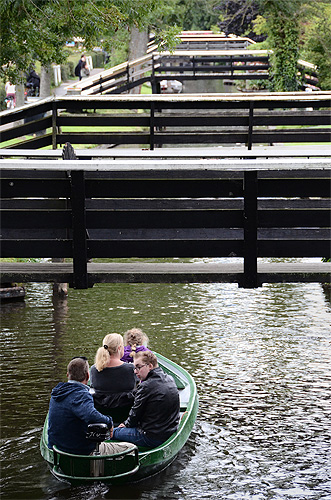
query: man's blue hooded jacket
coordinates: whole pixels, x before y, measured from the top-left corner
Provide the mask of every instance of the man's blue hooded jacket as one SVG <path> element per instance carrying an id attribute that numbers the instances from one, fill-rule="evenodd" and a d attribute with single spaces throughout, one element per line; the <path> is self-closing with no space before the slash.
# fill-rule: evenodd
<path id="1" fill-rule="evenodd" d="M 91 453 L 95 448 L 95 443 L 91 442 L 86 439 L 87 425 L 93 423 L 106 423 L 110 429 L 114 425 L 111 417 L 103 415 L 95 409 L 92 395 L 89 392 L 88 386 L 79 382 L 70 381 L 65 383 L 61 382 L 52 390 L 49 411 L 48 434 L 48 445 L 50 449 L 55 445 L 61 450 L 69 453 L 87 455 Z"/>

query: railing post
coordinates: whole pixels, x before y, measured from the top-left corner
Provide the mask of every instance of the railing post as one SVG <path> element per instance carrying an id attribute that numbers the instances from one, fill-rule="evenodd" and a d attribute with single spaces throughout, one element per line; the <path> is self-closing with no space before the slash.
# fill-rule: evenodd
<path id="1" fill-rule="evenodd" d="M 127 86 L 129 90 L 130 76 L 130 65 L 129 65 L 130 63 L 128 62 L 126 67 L 127 79 Z"/>
<path id="2" fill-rule="evenodd" d="M 84 171 L 71 171 L 71 194 L 72 216 L 72 235 L 73 247 L 72 251 L 73 255 L 73 288 L 84 289 L 88 288 L 87 259 L 86 217 L 85 206 L 85 180 Z"/>
<path id="3" fill-rule="evenodd" d="M 154 94 L 158 93 L 157 89 L 157 85 L 155 75 L 155 62 L 154 55 L 152 55 L 152 65 L 151 80 L 151 84 L 152 94 Z"/>
<path id="4" fill-rule="evenodd" d="M 154 150 L 154 126 L 155 120 L 154 122 L 155 110 L 155 105 L 154 101 L 151 101 L 150 118 L 150 150 Z"/>
<path id="5" fill-rule="evenodd" d="M 56 104 L 54 101 L 52 104 L 52 149 L 57 149 L 57 113 Z"/>
<path id="6" fill-rule="evenodd" d="M 257 237 L 257 204 L 258 188 L 257 171 L 249 171 L 244 173 L 244 252 L 244 273 L 243 282 L 239 285 L 245 288 L 258 288 L 257 263 L 257 246 L 258 242 Z"/>
<path id="7" fill-rule="evenodd" d="M 85 182 L 84 171 L 70 171 L 69 173 L 71 188 L 72 231 L 72 244 L 73 266 L 73 288 L 84 289 L 88 288 L 87 259 L 87 236 L 86 223 L 85 200 Z M 77 159 L 72 145 L 70 143 L 66 143 L 64 147 L 62 156 L 64 160 L 68 159 L 72 160 Z"/>
<path id="8" fill-rule="evenodd" d="M 248 130 L 248 140 L 247 144 L 248 150 L 251 150 L 252 148 L 253 136 L 253 132 L 254 112 L 254 106 L 253 101 L 250 101 L 249 115 Z"/>

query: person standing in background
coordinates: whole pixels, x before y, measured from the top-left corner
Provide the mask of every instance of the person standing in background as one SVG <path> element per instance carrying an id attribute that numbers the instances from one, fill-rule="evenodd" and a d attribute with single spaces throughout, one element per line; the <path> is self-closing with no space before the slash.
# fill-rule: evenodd
<path id="1" fill-rule="evenodd" d="M 83 70 L 85 70 L 87 68 L 86 57 L 83 53 L 78 63 L 75 68 L 75 75 L 79 77 L 79 81 L 81 80 L 83 75 L 82 76 Z"/>

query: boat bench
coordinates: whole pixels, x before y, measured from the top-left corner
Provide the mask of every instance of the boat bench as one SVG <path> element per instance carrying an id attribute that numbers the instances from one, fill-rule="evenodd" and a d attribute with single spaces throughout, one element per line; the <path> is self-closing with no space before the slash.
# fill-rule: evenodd
<path id="1" fill-rule="evenodd" d="M 53 472 L 56 477 L 63 480 L 70 480 L 72 482 L 73 478 L 82 479 L 93 482 L 97 476 L 105 480 L 117 479 L 132 475 L 139 469 L 138 449 L 135 446 L 134 450 L 128 450 L 122 453 L 111 455 L 75 455 L 64 452 L 53 446 L 54 456 L 54 461 Z"/>

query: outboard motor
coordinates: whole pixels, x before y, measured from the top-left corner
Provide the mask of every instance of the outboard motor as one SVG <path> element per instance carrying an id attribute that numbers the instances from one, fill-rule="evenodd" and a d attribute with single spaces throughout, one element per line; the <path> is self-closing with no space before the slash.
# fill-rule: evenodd
<path id="1" fill-rule="evenodd" d="M 90 424 L 88 425 L 88 429 L 86 434 L 86 438 L 91 441 L 96 443 L 96 449 L 94 453 L 92 454 L 96 455 L 100 455 L 99 448 L 99 444 L 104 441 L 105 441 L 108 431 L 108 427 L 106 424 L 102 423 L 96 423 L 94 424 Z"/>
<path id="2" fill-rule="evenodd" d="M 108 430 L 108 426 L 103 423 L 97 423 L 93 424 L 89 424 L 88 429 L 86 434 L 86 438 L 91 441 L 96 443 L 96 448 L 92 455 L 96 456 L 100 456 L 99 448 L 99 444 L 105 440 L 107 436 Z M 91 475 L 94 477 L 98 477 L 103 476 L 104 472 L 104 460 L 91 460 Z"/>

